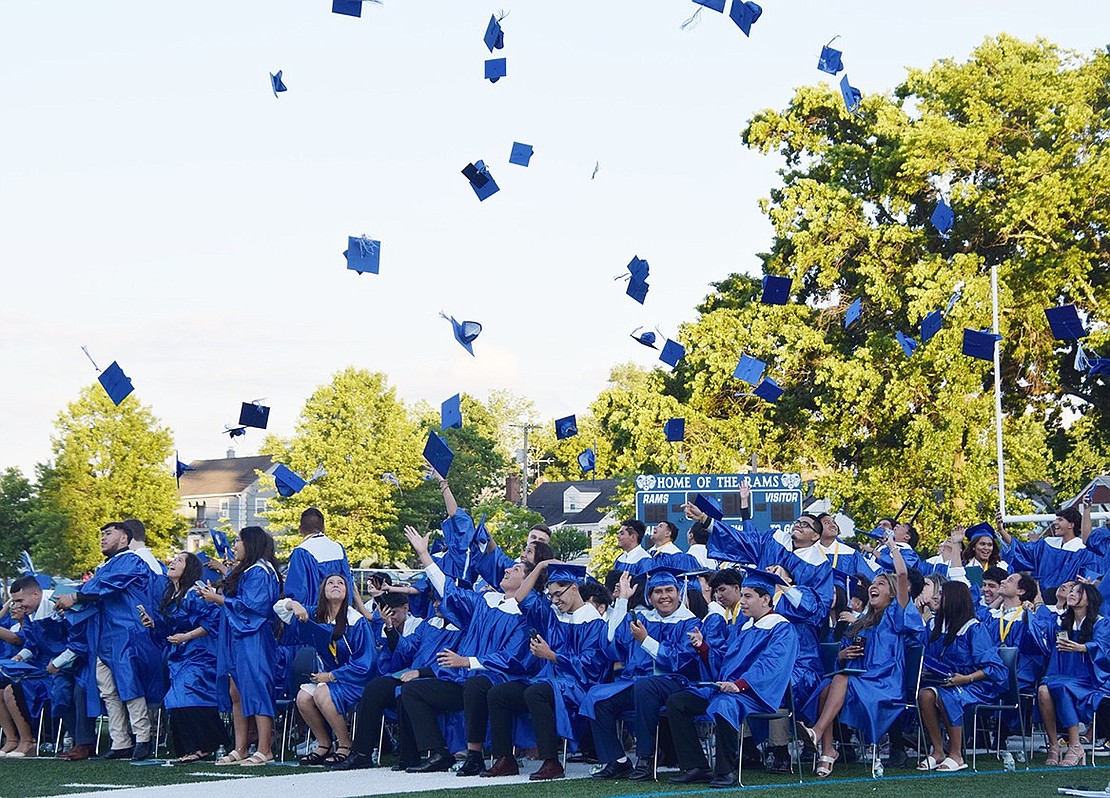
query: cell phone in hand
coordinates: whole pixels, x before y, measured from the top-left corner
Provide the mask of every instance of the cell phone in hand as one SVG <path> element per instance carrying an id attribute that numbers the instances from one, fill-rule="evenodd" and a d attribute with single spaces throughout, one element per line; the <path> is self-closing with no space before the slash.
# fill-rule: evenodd
<path id="1" fill-rule="evenodd" d="M 536 629 L 530 627 L 529 631 L 529 635 L 531 640 L 535 641 L 540 639 L 540 635 Z"/>
<path id="2" fill-rule="evenodd" d="M 141 619 L 145 619 L 149 618 L 148 613 L 144 605 L 138 603 L 137 608 L 139 615 Z"/>
<path id="3" fill-rule="evenodd" d="M 866 650 L 866 637 L 859 635 L 852 638 L 851 644 L 852 646 L 860 648 L 861 652 Z"/>

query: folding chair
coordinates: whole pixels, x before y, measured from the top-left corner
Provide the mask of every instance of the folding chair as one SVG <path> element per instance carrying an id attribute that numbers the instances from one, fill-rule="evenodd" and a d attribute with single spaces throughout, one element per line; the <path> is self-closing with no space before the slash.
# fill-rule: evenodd
<path id="1" fill-rule="evenodd" d="M 1018 651 L 1016 647 L 1003 646 L 998 651 L 1007 670 L 1007 688 L 1003 695 L 994 703 L 975 704 L 972 708 L 973 721 L 972 736 L 972 770 L 977 771 L 977 735 L 979 713 L 986 711 L 995 711 L 999 712 L 996 736 L 996 755 L 1000 755 L 1001 742 L 1002 711 L 1012 710 L 1017 712 L 1021 730 L 1023 751 L 1025 743 L 1025 731 L 1024 718 L 1021 712 L 1021 703 L 1022 697 L 1019 689 L 1017 668 L 1018 660 Z"/>
<path id="2" fill-rule="evenodd" d="M 788 720 L 792 745 L 791 750 L 797 750 L 797 736 L 795 707 L 792 686 L 788 683 L 782 702 L 784 706 L 774 713 L 752 713 L 747 716 L 738 731 L 739 735 L 739 744 L 742 750 L 744 726 L 748 726 L 750 732 L 750 720 L 768 721 L 777 720 Z M 743 756 L 738 754 L 738 786 L 743 787 L 742 773 L 743 769 Z M 797 763 L 798 773 L 798 782 L 802 783 L 800 756 Z M 793 763 L 794 759 L 793 754 L 791 758 Z"/>

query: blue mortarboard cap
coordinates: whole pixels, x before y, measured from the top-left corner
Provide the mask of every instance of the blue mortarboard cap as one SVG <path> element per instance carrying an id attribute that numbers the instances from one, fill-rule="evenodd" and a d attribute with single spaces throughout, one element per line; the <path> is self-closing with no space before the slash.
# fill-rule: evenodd
<path id="1" fill-rule="evenodd" d="M 685 432 L 685 418 L 672 418 L 664 423 L 664 434 L 667 441 L 672 442 L 679 442 L 684 440 Z"/>
<path id="2" fill-rule="evenodd" d="M 478 337 L 482 330 L 482 325 L 474 321 L 466 321 L 458 322 L 454 318 L 441 313 L 440 316 L 450 321 L 456 341 L 473 356 L 474 354 L 472 346 L 473 341 Z"/>
<path id="3" fill-rule="evenodd" d="M 1110 358 L 1095 357 L 1088 359 L 1088 373 L 1092 376 L 1103 376 L 1110 375 Z"/>
<path id="4" fill-rule="evenodd" d="M 362 4 L 361 0 L 333 0 L 332 5 L 332 13 L 352 16 L 361 18 Z"/>
<path id="5" fill-rule="evenodd" d="M 184 461 L 176 460 L 175 475 L 178 479 L 189 471 L 195 471 L 196 469 L 190 465 L 183 462 Z"/>
<path id="6" fill-rule="evenodd" d="M 276 489 L 279 495 L 283 497 L 288 497 L 297 493 L 305 487 L 307 482 L 292 470 L 283 464 L 279 464 L 275 469 L 273 473 Z"/>
<path id="7" fill-rule="evenodd" d="M 360 274 L 368 272 L 375 274 L 379 274 L 380 256 L 380 241 L 370 239 L 364 235 L 360 237 L 348 237 L 348 249 L 342 254 L 346 257 L 347 268 Z"/>
<path id="8" fill-rule="evenodd" d="M 773 595 L 778 587 L 786 587 L 786 582 L 776 574 L 757 568 L 744 568 L 743 587 L 754 588 L 760 588 Z"/>
<path id="9" fill-rule="evenodd" d="M 637 332 L 643 328 L 637 328 L 630 336 L 639 343 L 647 347 L 658 350 L 655 344 L 656 336 L 654 332 L 649 331 L 641 333 L 637 336 Z"/>
<path id="10" fill-rule="evenodd" d="M 748 383 L 754 386 L 760 381 L 766 367 L 765 362 L 745 354 L 740 356 L 740 359 L 734 371 L 733 377 Z"/>
<path id="11" fill-rule="evenodd" d="M 973 542 L 978 539 L 984 537 L 993 538 L 995 534 L 995 530 L 992 525 L 986 522 L 983 522 L 968 528 L 965 532 L 965 537 L 969 542 Z"/>
<path id="12" fill-rule="evenodd" d="M 213 528 L 210 532 L 210 537 L 217 555 L 220 559 L 230 559 L 233 555 L 233 551 L 226 535 L 223 531 Z"/>
<path id="13" fill-rule="evenodd" d="M 555 425 L 556 435 L 557 439 L 561 440 L 578 435 L 578 429 L 576 423 L 576 419 L 574 415 L 570 415 L 556 420 Z"/>
<path id="14" fill-rule="evenodd" d="M 677 342 L 667 338 L 660 355 L 660 360 L 672 368 L 676 367 L 678 363 L 685 355 L 685 348 Z"/>
<path id="15" fill-rule="evenodd" d="M 459 393 L 443 401 L 441 408 L 441 429 L 454 428 L 462 428 L 461 402 L 461 397 Z"/>
<path id="16" fill-rule="evenodd" d="M 765 275 L 762 282 L 762 295 L 760 300 L 762 304 L 777 305 L 784 305 L 788 303 L 792 284 L 792 278 L 773 275 Z"/>
<path id="17" fill-rule="evenodd" d="M 498 186 L 483 161 L 479 160 L 474 163 L 466 165 L 461 173 L 466 176 L 472 188 L 481 202 L 499 190 Z"/>
<path id="18" fill-rule="evenodd" d="M 507 75 L 507 62 L 505 58 L 498 58 L 485 60 L 484 77 L 494 83 Z"/>
<path id="19" fill-rule="evenodd" d="M 596 466 L 596 456 L 593 448 L 588 448 L 577 456 L 577 461 L 581 469 L 584 473 L 594 471 Z"/>
<path id="20" fill-rule="evenodd" d="M 651 591 L 658 587 L 670 585 L 675 587 L 679 586 L 678 578 L 685 572 L 681 569 L 665 564 L 665 562 L 653 558 L 645 559 L 646 564 L 640 572 L 641 577 L 646 576 L 644 595 L 650 597 Z M 652 561 L 646 562 L 647 559 Z"/>
<path id="21" fill-rule="evenodd" d="M 849 306 L 846 312 L 844 323 L 846 329 L 852 326 L 860 318 L 862 309 L 862 297 L 857 297 Z"/>
<path id="22" fill-rule="evenodd" d="M 270 73 L 271 85 L 275 98 L 277 98 L 279 92 L 283 92 L 288 91 L 282 79 L 282 70 L 278 70 L 277 74 Z"/>
<path id="23" fill-rule="evenodd" d="M 512 146 L 509 162 L 513 164 L 528 167 L 533 153 L 533 146 L 517 142 L 514 142 Z"/>
<path id="24" fill-rule="evenodd" d="M 114 361 L 98 375 L 98 380 L 113 403 L 118 406 L 125 398 L 133 392 L 133 384 L 116 361 Z"/>
<path id="25" fill-rule="evenodd" d="M 781 397 L 784 391 L 772 378 L 766 377 L 753 390 L 753 394 L 769 402 L 774 403 Z"/>
<path id="26" fill-rule="evenodd" d="M 644 282 L 649 275 L 650 267 L 647 261 L 634 256 L 626 267 L 630 274 L 630 279 L 639 282 Z"/>
<path id="27" fill-rule="evenodd" d="M 423 456 L 440 476 L 446 478 L 454 457 L 454 454 L 445 440 L 433 431 L 431 431 L 423 451 Z"/>
<path id="28" fill-rule="evenodd" d="M 267 425 L 270 408 L 255 402 L 244 402 L 241 406 L 241 410 L 239 420 L 239 425 L 262 429 L 266 429 Z"/>
<path id="29" fill-rule="evenodd" d="M 710 518 L 714 520 L 723 520 L 723 511 L 719 503 L 713 498 L 707 495 L 699 493 L 695 495 L 693 504 Z"/>
<path id="30" fill-rule="evenodd" d="M 930 218 L 930 222 L 939 233 L 943 235 L 948 233 L 952 228 L 954 221 L 954 213 L 952 209 L 942 197 L 938 202 Z"/>
<path id="31" fill-rule="evenodd" d="M 558 582 L 569 582 L 580 584 L 586 580 L 587 575 L 586 570 L 586 566 L 566 563 L 553 563 L 547 567 L 545 575 L 547 583 Z"/>
<path id="32" fill-rule="evenodd" d="M 835 75 L 844 69 L 842 61 L 842 51 L 833 48 L 825 44 L 822 48 L 817 67 L 821 71 Z"/>
<path id="33" fill-rule="evenodd" d="M 504 33 L 499 21 L 495 15 L 491 15 L 483 40 L 488 49 L 491 53 L 496 49 L 502 49 L 504 46 Z"/>
<path id="34" fill-rule="evenodd" d="M 1046 308 L 1045 313 L 1055 339 L 1060 340 L 1073 340 L 1085 337 L 1087 333 L 1080 319 L 1075 304 Z"/>
<path id="35" fill-rule="evenodd" d="M 650 285 L 647 282 L 630 279 L 626 288 L 626 294 L 639 303 L 644 304 Z"/>
<path id="36" fill-rule="evenodd" d="M 965 329 L 962 347 L 963 354 L 982 360 L 993 362 L 996 342 L 1001 341 L 1001 336 L 985 330 L 979 330 Z"/>
<path id="37" fill-rule="evenodd" d="M 845 74 L 839 84 L 843 99 L 847 109 L 850 113 L 854 113 L 860 105 L 862 100 L 862 94 L 860 90 L 850 85 L 847 74 Z"/>
<path id="38" fill-rule="evenodd" d="M 895 335 L 897 341 L 901 347 L 906 357 L 912 357 L 912 356 L 919 345 L 915 339 L 906 335 L 900 331 L 896 331 Z"/>
<path id="39" fill-rule="evenodd" d="M 745 3 L 740 0 L 733 0 L 729 13 L 730 17 L 746 36 L 750 36 L 751 26 L 758 20 L 762 13 L 762 8 L 757 4 L 749 0 Z"/>
<path id="40" fill-rule="evenodd" d="M 885 540 L 888 534 L 888 530 L 880 526 L 878 526 L 869 531 L 862 531 L 858 529 L 856 530 L 857 534 L 861 534 L 880 540 Z"/>
<path id="41" fill-rule="evenodd" d="M 920 327 L 921 343 L 924 343 L 931 339 L 941 328 L 943 320 L 943 315 L 939 310 L 935 310 L 926 315 L 922 320 Z"/>
<path id="42" fill-rule="evenodd" d="M 723 13 L 725 6 L 725 0 L 693 0 L 694 3 L 711 9 L 712 10 Z"/>
<path id="43" fill-rule="evenodd" d="M 241 436 L 245 436 L 247 430 L 242 426 L 231 426 L 229 425 L 225 427 L 225 431 L 231 439 Z"/>

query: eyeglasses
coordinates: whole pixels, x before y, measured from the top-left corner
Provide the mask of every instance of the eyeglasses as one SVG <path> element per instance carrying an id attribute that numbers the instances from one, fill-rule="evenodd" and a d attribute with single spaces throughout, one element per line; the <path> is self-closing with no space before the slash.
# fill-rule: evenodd
<path id="1" fill-rule="evenodd" d="M 811 522 L 807 520 L 802 519 L 798 519 L 793 523 L 797 526 L 802 526 L 810 530 L 815 532 L 819 531 L 817 527 Z"/>
<path id="2" fill-rule="evenodd" d="M 545 594 L 549 600 L 553 601 L 560 598 L 568 591 L 574 586 L 572 584 L 560 591 L 546 592 Z"/>

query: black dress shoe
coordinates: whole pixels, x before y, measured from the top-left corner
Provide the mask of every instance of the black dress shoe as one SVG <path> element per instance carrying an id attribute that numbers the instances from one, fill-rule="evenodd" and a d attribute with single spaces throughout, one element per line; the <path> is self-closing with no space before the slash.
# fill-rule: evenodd
<path id="1" fill-rule="evenodd" d="M 433 751 L 426 760 L 419 765 L 407 768 L 405 772 L 414 773 L 426 773 L 443 772 L 449 770 L 455 763 L 454 756 L 445 750 Z"/>
<path id="2" fill-rule="evenodd" d="M 591 779 L 604 780 L 608 780 L 624 778 L 633 771 L 633 766 L 630 760 L 627 759 L 623 762 L 612 762 L 608 763 L 599 771 L 591 775 Z"/>
<path id="3" fill-rule="evenodd" d="M 94 757 L 99 760 L 114 760 L 131 759 L 133 748 L 129 748 L 117 749 L 111 749 L 104 753 Z"/>
<path id="4" fill-rule="evenodd" d="M 628 775 L 629 781 L 646 781 L 655 778 L 653 757 L 643 757 L 638 760 L 636 765 Z"/>
<path id="5" fill-rule="evenodd" d="M 773 759 L 767 771 L 776 774 L 791 774 L 793 771 L 792 763 L 787 746 L 778 746 L 772 749 Z"/>
<path id="6" fill-rule="evenodd" d="M 374 767 L 373 759 L 370 754 L 358 753 L 352 753 L 343 760 L 336 763 L 330 769 L 336 771 L 366 769 Z"/>
<path id="7" fill-rule="evenodd" d="M 463 777 L 478 776 L 486 769 L 485 764 L 485 760 L 481 752 L 469 752 L 466 759 L 461 766 L 456 772 L 456 776 Z"/>
<path id="8" fill-rule="evenodd" d="M 152 750 L 151 742 L 147 741 L 148 742 L 137 742 L 132 751 L 131 759 L 134 761 L 142 761 L 147 759 L 151 756 Z"/>
<path id="9" fill-rule="evenodd" d="M 738 786 L 737 774 L 731 771 L 723 774 L 715 774 L 709 782 L 710 787 L 715 788 L 733 788 Z"/>
<path id="10" fill-rule="evenodd" d="M 403 771 L 407 772 L 411 768 L 419 766 L 423 763 L 420 762 L 401 761 L 391 767 L 391 771 Z"/>
<path id="11" fill-rule="evenodd" d="M 668 782 L 678 784 L 708 783 L 712 780 L 713 775 L 708 769 L 702 768 L 693 768 L 682 772 L 670 778 Z"/>

